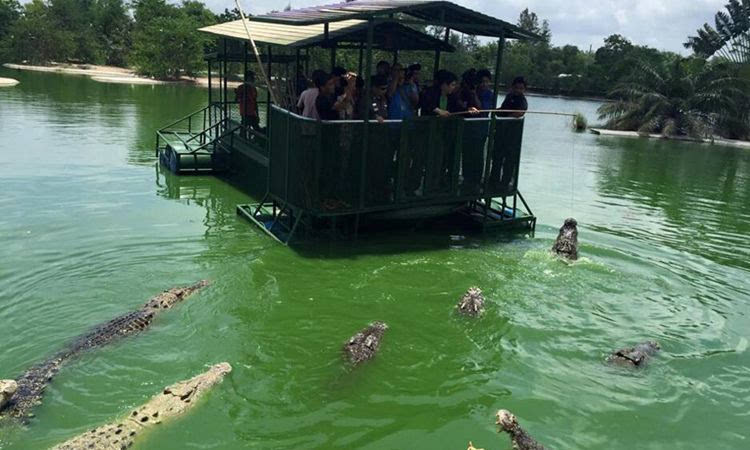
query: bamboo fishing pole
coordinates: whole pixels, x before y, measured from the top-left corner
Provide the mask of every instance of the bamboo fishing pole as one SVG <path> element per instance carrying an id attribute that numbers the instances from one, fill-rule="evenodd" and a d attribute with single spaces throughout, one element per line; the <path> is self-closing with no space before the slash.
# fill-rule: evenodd
<path id="1" fill-rule="evenodd" d="M 265 81 L 273 103 L 279 105 L 277 98 L 269 77 L 266 73 L 259 53 L 256 46 L 255 42 L 250 33 L 245 13 L 240 4 L 240 0 L 235 0 L 235 3 L 240 13 L 244 28 L 253 51 L 256 57 L 257 62 L 264 80 Z"/>

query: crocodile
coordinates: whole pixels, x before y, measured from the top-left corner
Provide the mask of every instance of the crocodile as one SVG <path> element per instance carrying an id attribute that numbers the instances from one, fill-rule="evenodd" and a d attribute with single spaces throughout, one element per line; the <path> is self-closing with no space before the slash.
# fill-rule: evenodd
<path id="1" fill-rule="evenodd" d="M 380 342 L 384 334 L 388 327 L 384 322 L 373 322 L 367 327 L 350 338 L 344 346 L 344 352 L 353 365 L 357 365 L 374 357 L 379 348 Z"/>
<path id="2" fill-rule="evenodd" d="M 460 300 L 456 307 L 459 313 L 470 316 L 476 316 L 480 314 L 484 311 L 484 297 L 480 288 L 476 287 L 470 287 Z"/>
<path id="3" fill-rule="evenodd" d="M 16 380 L 0 380 L 0 409 L 2 409 L 10 400 L 13 396 L 17 390 L 18 386 Z"/>
<path id="4" fill-rule="evenodd" d="M 553 252 L 562 257 L 569 260 L 574 261 L 578 259 L 578 240 L 577 221 L 573 218 L 569 218 L 564 221 L 564 225 L 560 228 L 558 236 L 552 248 Z"/>
<path id="5" fill-rule="evenodd" d="M 126 449 L 132 446 L 136 438 L 146 429 L 160 424 L 164 421 L 184 413 L 196 404 L 197 400 L 201 397 L 212 387 L 222 380 L 224 376 L 232 370 L 231 365 L 225 362 L 213 366 L 207 371 L 192 378 L 167 387 L 159 394 L 152 397 L 149 401 L 118 420 L 98 427 L 74 437 L 69 440 L 54 447 L 53 450 L 117 450 Z"/>
<path id="6" fill-rule="evenodd" d="M 503 431 L 509 434 L 511 438 L 512 448 L 515 450 L 544 450 L 545 447 L 532 438 L 519 424 L 515 415 L 506 410 L 499 410 L 496 414 L 496 425 L 498 425 L 498 433 Z"/>
<path id="7" fill-rule="evenodd" d="M 649 359 L 661 349 L 659 343 L 655 341 L 647 341 L 635 345 L 637 346 L 620 349 L 612 353 L 608 356 L 607 361 L 612 364 L 621 366 L 640 367 L 645 366 Z"/>
<path id="8" fill-rule="evenodd" d="M 0 405 L 0 416 L 26 420 L 31 414 L 33 407 L 40 403 L 46 387 L 59 371 L 63 364 L 85 351 L 106 345 L 116 339 L 141 332 L 150 326 L 154 318 L 160 311 L 171 308 L 191 294 L 208 285 L 208 281 L 204 280 L 189 286 L 169 289 L 152 298 L 139 309 L 115 318 L 94 328 L 90 331 L 75 339 L 63 349 L 46 360 L 33 366 L 16 379 L 17 389 L 3 409 Z"/>

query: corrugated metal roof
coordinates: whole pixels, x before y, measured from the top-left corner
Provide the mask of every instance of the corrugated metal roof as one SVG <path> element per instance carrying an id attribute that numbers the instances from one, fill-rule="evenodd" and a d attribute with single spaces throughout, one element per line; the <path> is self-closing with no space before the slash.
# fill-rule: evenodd
<path id="1" fill-rule="evenodd" d="M 255 41 L 267 44 L 289 46 L 303 46 L 308 42 L 324 36 L 324 24 L 306 25 L 288 25 L 248 21 L 248 27 L 252 36 Z M 241 19 L 230 22 L 200 28 L 199 30 L 211 34 L 243 40 L 247 40 L 247 35 Z M 367 24 L 361 20 L 347 20 L 329 24 L 329 38 L 334 31 L 345 30 L 358 25 Z"/>
<path id="2" fill-rule="evenodd" d="M 304 25 L 290 25 L 259 22 L 248 20 L 247 24 L 253 39 L 259 43 L 292 47 L 304 47 L 317 45 L 326 47 L 341 43 L 352 43 L 367 42 L 367 21 L 359 20 L 347 20 L 330 23 L 327 38 L 324 24 Z M 375 25 L 374 42 L 374 48 L 383 49 L 416 50 L 438 50 L 451 52 L 455 50 L 451 45 L 441 40 L 416 30 L 397 23 L 379 23 Z M 247 40 L 247 35 L 241 20 L 204 27 L 198 30 L 211 34 L 241 40 Z"/>
<path id="3" fill-rule="evenodd" d="M 423 0 L 356 0 L 356 1 L 310 7 L 251 17 L 251 21 L 303 26 L 312 24 L 333 23 L 355 19 L 381 18 L 386 19 L 393 17 L 396 21 L 400 20 L 399 15 L 408 15 L 432 25 L 449 24 L 449 28 L 468 34 L 490 36 L 503 36 L 510 39 L 539 39 L 539 37 L 510 23 L 447 1 Z"/>

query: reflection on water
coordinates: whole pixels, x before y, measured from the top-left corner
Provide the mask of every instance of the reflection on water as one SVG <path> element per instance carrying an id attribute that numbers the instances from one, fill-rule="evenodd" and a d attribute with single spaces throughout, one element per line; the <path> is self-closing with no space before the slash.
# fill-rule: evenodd
<path id="1" fill-rule="evenodd" d="M 725 265 L 750 268 L 750 254 L 747 247 L 747 236 L 750 231 L 750 211 L 746 208 L 750 203 L 750 158 L 747 153 L 730 148 L 695 146 L 686 146 L 669 142 L 652 142 L 647 147 L 637 140 L 627 139 L 603 140 L 599 162 L 600 170 L 599 189 L 604 200 L 613 204 L 626 204 L 630 210 L 619 225 L 611 230 L 659 245 L 668 245 L 679 250 L 696 253 Z M 651 222 L 652 227 L 636 226 L 634 222 Z"/>
<path id="2" fill-rule="evenodd" d="M 3 345 L 0 378 L 13 377 L 91 326 L 135 308 L 162 289 L 207 278 L 213 285 L 158 319 L 148 332 L 84 356 L 60 372 L 28 430 L 0 433 L 0 449 L 43 449 L 130 409 L 170 383 L 200 372 L 206 364 L 228 360 L 236 369 L 194 413 L 149 435 L 142 448 L 334 448 L 463 448 L 469 440 L 484 448 L 509 448 L 507 437 L 495 434 L 491 416 L 498 407 L 512 410 L 538 439 L 553 448 L 743 448 L 748 441 L 747 413 L 750 402 L 749 302 L 750 154 L 743 150 L 660 141 L 615 139 L 572 133 L 565 118 L 528 116 L 519 187 L 539 218 L 536 236 L 457 236 L 446 233 L 397 233 L 345 244 L 313 244 L 300 253 L 278 245 L 236 215 L 235 205 L 252 199 L 235 186 L 213 177 L 177 177 L 158 168 L 153 154 L 154 129 L 202 106 L 207 92 L 183 86 L 129 86 L 98 84 L 84 78 L 0 71 L 22 81 L 16 88 L 0 90 L 0 261 L 0 341 Z M 339 354 L 344 340 L 373 319 L 390 324 L 378 358 L 353 372 L 345 367 Z M 601 363 L 609 350 L 646 339 L 659 339 L 664 350 L 646 370 L 632 372 L 613 369 Z M 563 265 L 547 251 L 566 216 L 579 219 L 582 261 Z M 487 313 L 470 322 L 453 314 L 456 300 L 471 285 L 481 286 L 487 297 Z M 534 109 L 583 112 L 593 119 L 596 103 L 531 97 Z"/>

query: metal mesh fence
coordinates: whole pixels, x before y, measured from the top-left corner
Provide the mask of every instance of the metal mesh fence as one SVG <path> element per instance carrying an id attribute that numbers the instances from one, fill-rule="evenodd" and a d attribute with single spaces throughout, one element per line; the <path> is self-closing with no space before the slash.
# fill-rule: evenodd
<path id="1" fill-rule="evenodd" d="M 283 201 L 316 214 L 352 213 L 406 206 L 512 195 L 516 192 L 523 126 L 523 119 L 480 119 L 420 117 L 405 121 L 371 122 L 367 124 L 361 121 L 314 121 L 275 107 L 271 111 L 270 156 L 270 193 Z"/>

